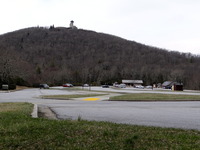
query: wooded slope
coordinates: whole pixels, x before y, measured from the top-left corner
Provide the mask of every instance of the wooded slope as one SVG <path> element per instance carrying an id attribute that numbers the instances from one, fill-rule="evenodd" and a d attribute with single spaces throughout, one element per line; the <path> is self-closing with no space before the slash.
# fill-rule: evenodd
<path id="1" fill-rule="evenodd" d="M 110 84 L 117 81 L 119 82 L 123 79 L 143 80 L 146 85 L 157 83 L 162 83 L 167 80 L 171 80 L 183 83 L 185 88 L 192 89 L 200 89 L 200 57 L 189 54 L 169 51 L 141 44 L 133 41 L 129 41 L 115 36 L 80 29 L 76 30 L 62 27 L 49 29 L 40 27 L 33 27 L 5 34 L 0 36 L 0 82 L 14 82 L 18 84 L 24 84 L 32 86 L 41 83 L 47 83 L 51 85 L 59 85 L 68 82 L 75 84 L 91 83 L 97 85 L 106 83 Z"/>

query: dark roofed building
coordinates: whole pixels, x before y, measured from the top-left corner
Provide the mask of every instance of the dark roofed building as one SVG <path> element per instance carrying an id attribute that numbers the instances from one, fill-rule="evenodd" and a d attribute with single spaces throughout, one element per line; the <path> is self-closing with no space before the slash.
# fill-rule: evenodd
<path id="1" fill-rule="evenodd" d="M 166 89 L 170 89 L 176 91 L 183 91 L 183 84 L 172 81 L 165 81 L 162 85 L 162 87 Z"/>
<path id="2" fill-rule="evenodd" d="M 166 81 L 162 84 L 162 88 L 169 89 L 171 89 L 172 85 L 176 82 L 170 81 Z"/>

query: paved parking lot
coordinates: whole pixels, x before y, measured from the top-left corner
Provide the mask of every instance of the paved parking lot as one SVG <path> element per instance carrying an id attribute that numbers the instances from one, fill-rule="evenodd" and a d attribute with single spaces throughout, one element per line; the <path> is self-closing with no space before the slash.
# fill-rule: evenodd
<path id="1" fill-rule="evenodd" d="M 199 118 L 200 112 L 200 102 L 122 102 L 100 101 L 91 102 L 75 101 L 70 101 L 66 104 L 47 104 L 57 114 L 59 119 L 78 119 L 78 117 L 87 120 L 105 121 L 109 121 L 117 123 L 123 123 L 139 125 L 157 126 L 164 127 L 184 128 L 189 129 L 196 129 L 200 130 L 200 122 Z"/>
<path id="2" fill-rule="evenodd" d="M 95 101 L 86 101 L 82 98 L 71 100 L 58 100 L 42 99 L 38 96 L 42 95 L 71 94 L 83 93 L 85 91 L 69 90 L 61 90 L 62 88 L 58 87 L 55 89 L 43 90 L 37 89 L 29 89 L 13 92 L 6 92 L 0 93 L 0 102 L 29 102 L 40 105 L 50 107 L 57 115 L 58 119 L 77 119 L 79 118 L 89 120 L 104 121 L 108 121 L 118 123 L 122 123 L 138 125 L 156 126 L 163 127 L 168 127 L 188 129 L 195 129 L 200 130 L 200 118 L 199 120 L 200 112 L 200 101 L 186 102 L 118 102 L 104 101 L 111 95 L 102 96 L 98 97 L 99 99 Z M 92 87 L 92 92 L 93 90 L 104 91 L 110 91 L 115 92 L 117 91 L 129 93 L 145 93 L 149 92 L 164 93 L 172 93 L 169 91 L 164 91 L 160 90 L 156 91 L 149 90 L 127 89 L 110 89 L 98 87 Z M 173 92 L 173 94 L 190 94 L 195 95 L 200 94 L 198 91 L 188 91 L 186 92 Z"/>

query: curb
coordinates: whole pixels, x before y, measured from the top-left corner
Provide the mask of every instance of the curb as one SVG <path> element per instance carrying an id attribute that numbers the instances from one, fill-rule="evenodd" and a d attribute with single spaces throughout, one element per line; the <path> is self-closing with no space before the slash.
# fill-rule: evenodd
<path id="1" fill-rule="evenodd" d="M 32 111 L 31 115 L 33 118 L 38 118 L 38 108 L 37 104 L 34 104 L 33 113 Z"/>

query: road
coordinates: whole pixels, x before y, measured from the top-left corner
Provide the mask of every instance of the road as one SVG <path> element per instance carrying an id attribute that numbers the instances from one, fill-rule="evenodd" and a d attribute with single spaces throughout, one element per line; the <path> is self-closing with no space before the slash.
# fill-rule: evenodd
<path id="1" fill-rule="evenodd" d="M 58 100 L 42 99 L 38 96 L 43 95 L 68 94 L 82 94 L 86 91 L 68 90 L 62 90 L 58 88 L 55 89 L 44 90 L 36 89 L 28 89 L 14 92 L 4 93 L 0 93 L 0 102 L 28 102 L 36 104 L 43 106 L 47 106 L 51 108 L 57 115 L 59 119 L 76 119 L 80 118 L 85 120 L 108 121 L 118 123 L 122 123 L 129 124 L 150 126 L 167 127 L 189 129 L 195 129 L 200 130 L 200 118 L 199 120 L 200 112 L 200 101 L 176 102 L 118 102 L 106 101 L 110 95 L 100 96 L 98 101 L 86 101 L 82 98 L 71 100 Z M 169 93 L 169 91 L 136 90 L 130 89 L 105 89 L 96 87 L 91 90 L 105 91 L 109 91 L 115 92 L 117 91 L 129 93 L 153 92 L 158 93 Z M 194 92 L 188 91 L 186 92 L 173 92 L 173 94 L 187 94 L 200 95 L 200 92 Z"/>

